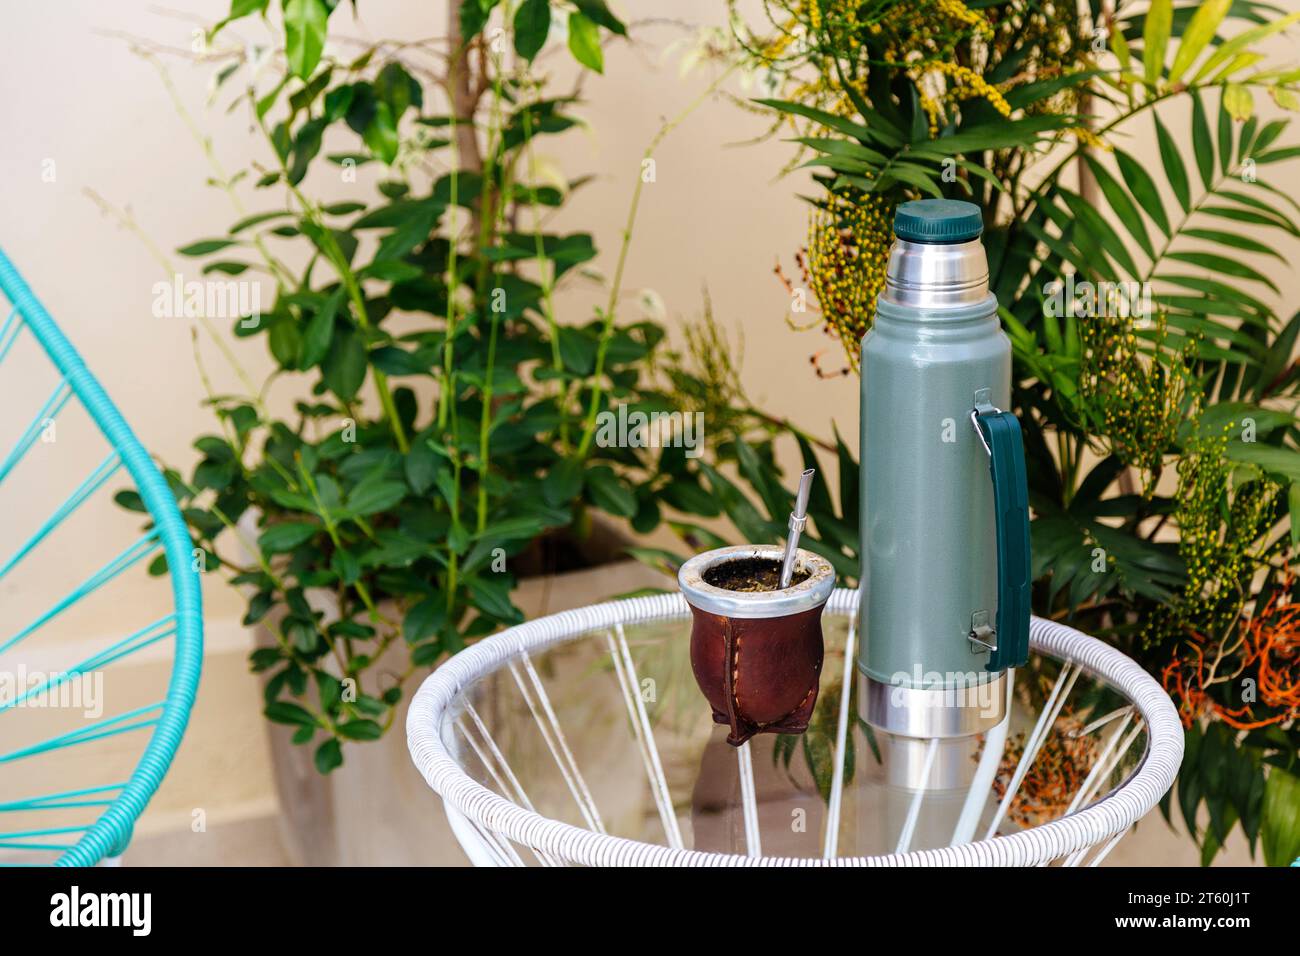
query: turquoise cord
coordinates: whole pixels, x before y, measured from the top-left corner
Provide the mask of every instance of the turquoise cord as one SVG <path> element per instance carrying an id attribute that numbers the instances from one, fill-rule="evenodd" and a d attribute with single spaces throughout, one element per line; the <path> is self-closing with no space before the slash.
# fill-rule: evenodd
<path id="1" fill-rule="evenodd" d="M 118 641 L 101 651 L 63 671 L 54 674 L 10 700 L 0 702 L 0 712 L 20 704 L 25 700 L 57 687 L 79 675 L 99 669 L 119 659 L 142 649 L 175 633 L 174 625 L 158 630 L 161 626 L 174 622 L 174 616 L 168 616 Z"/>
<path id="2" fill-rule="evenodd" d="M 4 324 L 0 329 L 0 363 L 4 360 L 17 338 L 22 327 L 17 307 L 13 307 L 10 312 Z"/>
<path id="3" fill-rule="evenodd" d="M 142 727 L 158 723 L 160 718 L 128 723 L 131 719 L 153 711 L 162 710 L 164 702 L 158 702 L 99 721 L 84 728 L 70 732 L 0 755 L 0 764 L 119 734 Z"/>
<path id="4" fill-rule="evenodd" d="M 7 641 L 0 645 L 0 654 L 28 637 L 65 610 L 113 579 L 157 549 L 159 543 L 154 540 L 155 532 L 151 531 L 111 560 L 98 571 Z"/>
<path id="5" fill-rule="evenodd" d="M 66 380 L 61 380 L 50 397 L 42 407 L 5 460 L 0 465 L 0 483 L 4 480 L 12 469 L 19 463 L 33 445 L 48 421 L 52 421 L 74 393 Z"/>
<path id="6" fill-rule="evenodd" d="M 100 487 L 120 468 L 121 464 L 116 451 L 113 451 L 97 469 L 81 483 L 68 498 L 42 525 L 32 536 L 0 569 L 0 579 L 6 575 L 57 526 L 71 514 L 92 494 Z"/>
<path id="7" fill-rule="evenodd" d="M 0 812 L 26 812 L 45 809 L 108 805 L 112 803 L 112 799 L 76 800 L 71 798 L 87 797 L 97 794 L 105 794 L 111 791 L 124 789 L 126 782 L 111 784 L 66 791 L 13 801 L 0 803 Z"/>
<path id="8" fill-rule="evenodd" d="M 123 789 L 83 835 L 57 859 L 56 865 L 92 865 L 106 856 L 122 852 L 129 840 L 135 822 L 153 795 L 171 763 L 186 728 L 198 686 L 202 661 L 202 605 L 198 576 L 191 563 L 192 540 L 167 483 L 114 404 L 8 258 L 0 250 L 0 288 L 23 320 L 6 339 L 7 328 L 0 330 L 0 359 L 7 353 L 22 324 L 30 330 L 126 468 L 154 524 L 156 537 L 165 551 L 176 615 L 173 665 L 165 700 L 140 712 L 162 709 L 158 717 L 113 732 L 152 726 L 151 734 L 137 765 Z M 96 739 L 83 731 L 76 742 Z M 6 474 L 12 463 L 0 467 Z M 119 721 L 132 715 L 121 715 L 112 721 Z"/>

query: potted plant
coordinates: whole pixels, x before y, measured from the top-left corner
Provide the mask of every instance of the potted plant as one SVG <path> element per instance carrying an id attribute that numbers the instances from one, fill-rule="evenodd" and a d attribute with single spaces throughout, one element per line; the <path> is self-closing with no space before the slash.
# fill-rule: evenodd
<path id="1" fill-rule="evenodd" d="M 244 623 L 262 635 L 251 666 L 265 677 L 265 714 L 277 727 L 275 758 L 285 812 L 300 821 L 291 837 L 301 860 L 356 862 L 330 823 L 337 794 L 314 778 L 345 765 L 345 744 L 375 741 L 399 724 L 410 680 L 450 653 L 547 605 L 523 578 L 620 556 L 627 544 L 620 527 L 646 532 L 660 522 L 660 505 L 690 504 L 691 487 L 677 487 L 646 443 L 645 420 L 658 413 L 668 428 L 649 443 L 681 463 L 702 438 L 679 402 L 692 374 L 680 367 L 666 380 L 656 369 L 671 358 L 655 320 L 622 318 L 621 274 L 632 232 L 625 232 L 605 308 L 575 319 L 558 312 L 555 291 L 572 280 L 601 281 L 585 267 L 597 253 L 591 234 L 552 232 L 546 224 L 583 180 L 550 179 L 536 160 L 536 140 L 577 126 L 577 89 L 555 92 L 533 63 L 561 26 L 581 72 L 602 71 L 605 42 L 627 31 L 601 0 L 499 2 L 478 0 L 451 5 L 446 39 L 345 48 L 325 42 L 336 0 L 284 0 L 269 50 L 233 39 L 232 32 L 271 12 L 267 1 L 234 0 L 229 16 L 206 33 L 203 60 L 216 64 L 216 101 L 247 114 L 260 145 L 246 168 L 213 177 L 236 201 L 249 190 L 260 202 L 224 232 L 180 248 L 209 277 L 263 276 L 274 291 L 270 307 L 234 320 L 234 337 L 262 340 L 276 364 L 268 382 L 245 381 L 242 394 L 208 396 L 221 430 L 195 441 L 202 460 L 187 474 L 168 469 L 206 571 L 225 573 L 248 597 Z M 658 578 L 636 563 L 633 570 L 548 600 L 551 609 L 625 591 Z M 382 170 L 375 190 L 357 185 L 353 200 L 326 202 L 312 198 L 312 175 L 354 183 L 362 166 Z M 297 397 L 291 416 L 275 416 L 264 399 L 268 384 L 288 378 Z M 399 732 L 388 749 L 367 757 L 413 779 Z M 236 368 L 236 351 L 200 308 L 194 316 Z M 349 792 L 366 804 L 378 798 L 363 766 Z M 413 788 L 414 813 L 427 818 L 427 794 Z"/>

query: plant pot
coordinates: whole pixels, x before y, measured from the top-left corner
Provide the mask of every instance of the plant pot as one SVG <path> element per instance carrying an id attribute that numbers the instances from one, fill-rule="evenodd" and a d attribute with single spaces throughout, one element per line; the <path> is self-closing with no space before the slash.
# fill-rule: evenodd
<path id="1" fill-rule="evenodd" d="M 786 589 L 765 591 L 738 591 L 716 586 L 705 579 L 730 563 L 756 559 L 780 563 L 783 549 L 777 546 L 745 545 L 713 550 L 688 560 L 679 571 L 679 585 L 692 611 L 691 660 L 696 681 L 711 706 L 714 721 L 729 726 L 728 743 L 738 746 L 759 733 L 801 734 L 807 729 L 816 701 L 824 653 L 820 618 L 836 579 L 830 563 L 809 551 L 798 550 L 795 568 L 796 582 Z"/>

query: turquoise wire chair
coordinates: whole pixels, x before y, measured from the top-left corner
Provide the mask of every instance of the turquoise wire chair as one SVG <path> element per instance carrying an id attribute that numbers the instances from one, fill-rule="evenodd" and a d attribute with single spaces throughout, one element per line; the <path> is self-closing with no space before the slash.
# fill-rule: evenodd
<path id="1" fill-rule="evenodd" d="M 201 595 L 188 531 L 167 483 L 108 396 L 8 258 L 0 250 L 0 287 L 9 304 L 0 310 L 0 364 L 27 328 L 58 376 L 54 390 L 0 462 L 0 484 L 7 480 L 70 401 L 78 402 L 110 449 L 106 457 L 11 554 L 0 553 L 0 583 L 36 552 L 90 497 L 124 468 L 152 522 L 143 536 L 99 566 L 103 541 L 81 541 L 54 556 L 61 569 L 84 551 L 97 569 L 53 603 L 16 631 L 8 613 L 0 609 L 0 673 L 31 646 L 31 639 L 66 612 L 150 556 L 164 553 L 170 586 L 171 613 L 121 639 L 110 638 L 94 652 L 0 701 L 0 712 L 37 706 L 68 690 L 69 682 L 103 680 L 103 668 L 170 638 L 174 644 L 167 688 L 163 700 L 117 712 L 18 746 L 0 718 L 0 782 L 9 777 L 0 810 L 0 853 L 10 865 L 90 865 L 121 854 L 130 840 L 135 823 L 166 774 L 187 724 L 200 676 L 202 652 Z M 147 731 L 149 737 L 130 774 L 91 783 L 81 776 L 114 761 L 85 759 L 94 747 L 113 747 L 119 763 L 134 759 L 133 751 L 122 758 L 121 747 L 140 739 L 122 736 Z M 10 799 L 33 775 L 23 769 L 43 757 L 53 761 L 59 786 L 66 782 L 69 759 L 75 758 L 76 787 Z M 41 485 L 58 485 L 61 474 L 37 476 Z M 23 515 L 10 508 L 5 527 Z M 118 598 L 114 611 L 135 609 Z M 19 372 L 33 372 L 28 363 Z"/>

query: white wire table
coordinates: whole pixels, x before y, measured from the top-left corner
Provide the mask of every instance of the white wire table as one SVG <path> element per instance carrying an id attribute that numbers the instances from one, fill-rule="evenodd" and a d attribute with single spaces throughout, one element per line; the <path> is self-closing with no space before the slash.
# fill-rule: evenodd
<path id="1" fill-rule="evenodd" d="M 921 760 L 901 758 L 900 743 L 860 723 L 853 703 L 856 591 L 838 589 L 823 618 L 827 652 L 817 709 L 805 736 L 760 735 L 738 749 L 725 744 L 726 727 L 716 726 L 690 672 L 688 606 L 678 593 L 634 598 L 551 615 L 496 634 L 449 660 L 423 682 L 407 713 L 408 744 L 414 763 L 442 800 L 457 839 L 476 865 L 1097 865 L 1171 787 L 1182 759 L 1183 729 L 1166 693 L 1140 666 L 1107 644 L 1065 626 L 1035 618 L 1031 625 L 1032 660 L 1016 674 L 1010 718 L 972 744 L 967 783 L 954 788 L 930 777 L 939 741 L 919 741 Z"/>

